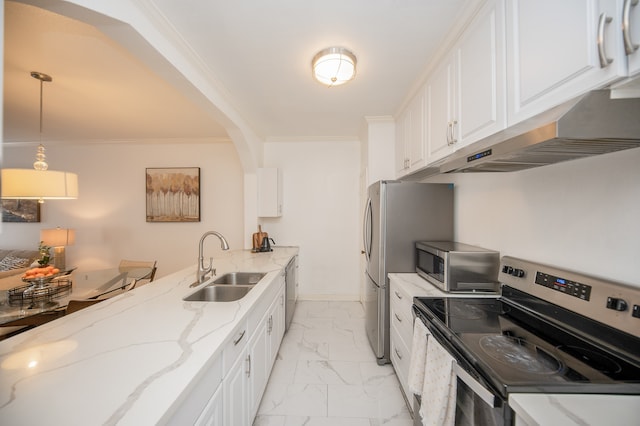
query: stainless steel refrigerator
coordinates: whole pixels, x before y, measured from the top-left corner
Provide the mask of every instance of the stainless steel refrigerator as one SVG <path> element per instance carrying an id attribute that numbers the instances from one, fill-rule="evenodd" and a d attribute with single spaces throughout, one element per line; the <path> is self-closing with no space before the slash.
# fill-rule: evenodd
<path id="1" fill-rule="evenodd" d="M 387 274 L 399 272 L 415 272 L 415 241 L 434 240 L 453 241 L 453 185 L 394 181 L 380 181 L 370 185 L 364 216 L 364 253 L 366 258 L 364 303 L 367 335 L 377 358 L 378 364 L 384 364 L 390 362 L 389 280 Z"/>

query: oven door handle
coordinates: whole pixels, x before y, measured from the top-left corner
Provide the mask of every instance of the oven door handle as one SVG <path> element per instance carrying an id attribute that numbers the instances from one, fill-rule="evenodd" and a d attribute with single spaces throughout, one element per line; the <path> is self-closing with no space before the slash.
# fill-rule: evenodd
<path id="1" fill-rule="evenodd" d="M 459 366 L 457 362 L 453 362 L 453 370 L 458 378 L 461 380 L 477 395 L 486 403 L 491 407 L 496 407 L 495 402 L 495 396 L 492 392 L 488 390 L 477 381 L 468 373 L 460 366 Z"/>

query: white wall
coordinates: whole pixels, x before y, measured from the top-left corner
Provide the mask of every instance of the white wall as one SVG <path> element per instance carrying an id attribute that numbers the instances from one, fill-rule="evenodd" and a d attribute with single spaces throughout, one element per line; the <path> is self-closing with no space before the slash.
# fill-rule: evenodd
<path id="1" fill-rule="evenodd" d="M 76 244 L 67 248 L 67 264 L 86 269 L 98 269 L 116 266 L 121 258 L 158 261 L 158 277 L 197 263 L 199 238 L 206 230 L 217 230 L 226 236 L 232 249 L 242 249 L 244 240 L 243 216 L 237 212 L 243 212 L 243 173 L 236 150 L 232 143 L 185 143 L 176 144 L 106 144 L 74 146 L 65 145 L 47 146 L 47 159 L 51 169 L 71 171 L 78 174 L 80 195 L 77 200 L 46 201 L 42 208 L 42 219 L 40 223 L 3 223 L 0 229 L 0 247 L 37 249 L 40 229 L 58 227 L 76 228 Z M 201 167 L 201 223 L 147 223 L 145 212 L 145 171 L 146 167 Z M 22 147 L 4 145 L 4 167 L 31 168 L 35 157 L 36 146 Z M 205 255 L 209 257 L 220 250 L 219 240 L 210 239 L 205 243 Z"/>
<path id="2" fill-rule="evenodd" d="M 429 179 L 434 182 L 453 182 L 455 186 L 455 234 L 458 241 L 499 250 L 503 254 L 554 265 L 640 287 L 640 148 L 596 157 L 567 162 L 514 173 L 445 175 Z"/>
<path id="3" fill-rule="evenodd" d="M 283 215 L 279 218 L 261 218 L 263 229 L 280 245 L 295 245 L 300 247 L 299 265 L 300 281 L 299 297 L 303 299 L 346 300 L 359 300 L 359 262 L 360 250 L 359 237 L 360 233 L 359 180 L 360 145 L 358 141 L 334 141 L 330 142 L 273 142 L 265 144 L 264 167 L 280 167 L 283 177 Z"/>

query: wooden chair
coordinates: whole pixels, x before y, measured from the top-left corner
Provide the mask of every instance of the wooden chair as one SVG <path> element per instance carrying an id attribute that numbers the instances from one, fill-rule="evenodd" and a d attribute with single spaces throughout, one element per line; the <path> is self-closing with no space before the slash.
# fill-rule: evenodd
<path id="1" fill-rule="evenodd" d="M 66 307 L 65 313 L 63 314 L 67 315 L 103 301 L 105 299 L 93 299 L 89 300 L 70 300 Z"/>
<path id="2" fill-rule="evenodd" d="M 136 261 L 124 259 L 120 261 L 119 268 L 121 271 L 125 271 L 138 268 L 151 268 L 151 271 L 146 275 L 138 279 L 134 279 L 131 285 L 127 290 L 131 290 L 137 286 L 141 281 L 147 281 L 139 285 L 146 284 L 153 281 L 157 268 L 157 261 Z"/>

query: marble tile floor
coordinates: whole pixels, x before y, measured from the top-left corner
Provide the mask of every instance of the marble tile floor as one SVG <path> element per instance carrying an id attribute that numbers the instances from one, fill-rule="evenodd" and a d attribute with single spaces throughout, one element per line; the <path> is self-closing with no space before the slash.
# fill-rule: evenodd
<path id="1" fill-rule="evenodd" d="M 378 366 L 365 334 L 364 313 L 361 303 L 355 302 L 299 301 L 289 330 L 285 335 L 253 426 L 412 426 L 412 420 L 401 392 L 399 383 L 391 364 Z"/>

